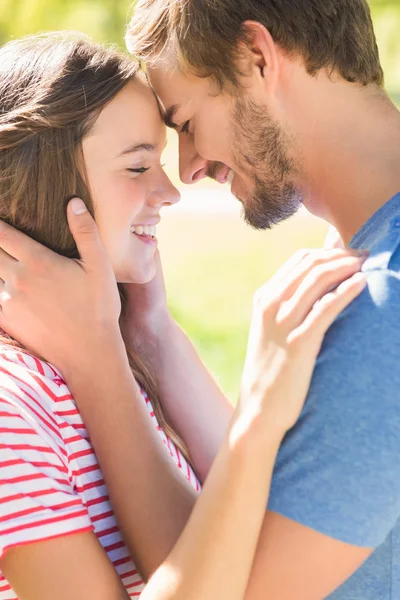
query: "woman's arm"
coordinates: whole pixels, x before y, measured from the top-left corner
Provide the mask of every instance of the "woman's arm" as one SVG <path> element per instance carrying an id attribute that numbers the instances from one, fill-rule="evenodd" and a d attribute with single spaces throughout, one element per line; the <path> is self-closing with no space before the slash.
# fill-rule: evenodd
<path id="1" fill-rule="evenodd" d="M 94 533 L 81 533 L 68 535 L 45 541 L 33 543 L 8 550 L 4 557 L 0 559 L 0 569 L 20 600 L 128 600 L 129 597 L 119 577 Z"/>
<path id="2" fill-rule="evenodd" d="M 195 490 L 183 474 L 177 468 L 173 459 L 166 450 L 159 433 L 152 423 L 138 386 L 131 372 L 122 340 L 117 332 L 115 337 L 110 334 L 106 342 L 78 363 L 72 362 L 69 366 L 65 365 L 63 373 L 86 426 L 105 480 L 112 505 L 127 546 L 143 578 L 147 579 L 169 554 L 187 522 L 197 497 Z"/>
<path id="3" fill-rule="evenodd" d="M 225 597 L 234 600 L 243 600 L 265 512 L 273 467 L 282 436 L 276 432 L 271 437 L 268 443 L 253 436 L 249 428 L 240 439 L 226 438 L 207 479 L 205 486 L 187 525 L 171 554 L 151 578 L 142 595 L 143 600 L 220 600 Z"/>
<path id="4" fill-rule="evenodd" d="M 90 214 L 74 215 L 70 209 L 67 214 L 83 261 L 70 260 L 52 252 L 0 220 L 0 277 L 6 277 L 0 284 L 0 327 L 34 354 L 52 362 L 62 371 L 78 400 L 85 399 L 80 408 L 96 452 L 104 470 L 111 497 L 123 509 L 114 511 L 121 524 L 121 514 L 126 512 L 128 525 L 125 537 L 132 555 L 136 557 L 142 576 L 147 577 L 167 557 L 188 519 L 196 498 L 193 488 L 178 470 L 150 419 L 144 402 L 130 369 L 119 325 L 120 302 L 114 274 Z"/>

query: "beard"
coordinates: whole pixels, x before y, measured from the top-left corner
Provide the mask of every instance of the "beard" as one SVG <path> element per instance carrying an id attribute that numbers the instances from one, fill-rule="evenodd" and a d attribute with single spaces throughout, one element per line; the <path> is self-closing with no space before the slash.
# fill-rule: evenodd
<path id="1" fill-rule="evenodd" d="M 231 121 L 233 125 L 231 145 L 234 163 L 240 171 L 250 176 L 254 183 L 254 189 L 251 197 L 246 199 L 238 198 L 242 202 L 245 221 L 255 229 L 270 229 L 276 224 L 290 217 L 297 212 L 302 203 L 301 195 L 294 183 L 294 179 L 299 170 L 289 155 L 289 149 L 292 144 L 290 138 L 278 123 L 272 120 L 264 108 L 242 98 L 238 98 L 233 109 Z"/>

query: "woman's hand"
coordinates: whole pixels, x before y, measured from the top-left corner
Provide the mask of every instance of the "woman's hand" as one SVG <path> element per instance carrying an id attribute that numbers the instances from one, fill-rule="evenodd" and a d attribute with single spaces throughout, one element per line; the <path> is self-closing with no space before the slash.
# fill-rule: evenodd
<path id="1" fill-rule="evenodd" d="M 296 422 L 302 409 L 309 387 L 315 364 L 325 333 L 339 314 L 366 286 L 365 276 L 359 272 L 366 257 L 365 253 L 341 249 L 299 252 L 263 287 L 255 294 L 254 309 L 242 382 L 239 417 L 233 435 L 240 435 L 251 423 L 261 434 L 275 432 L 278 438 L 284 435 Z"/>
<path id="2" fill-rule="evenodd" d="M 332 226 L 330 226 L 324 242 L 324 248 L 327 249 L 341 248 L 345 248 L 344 242 L 343 241 L 338 231 Z"/>
<path id="3" fill-rule="evenodd" d="M 106 253 L 101 243 L 95 223 L 81 201 L 73 199 L 68 206 L 68 221 L 82 260 L 67 259 L 53 252 L 5 223 L 0 221 L 0 279 L 0 328 L 34 353 L 54 364 L 67 376 L 68 371 L 75 368 L 112 343 L 122 344 L 118 322 L 120 311 L 120 300 L 114 274 Z"/>

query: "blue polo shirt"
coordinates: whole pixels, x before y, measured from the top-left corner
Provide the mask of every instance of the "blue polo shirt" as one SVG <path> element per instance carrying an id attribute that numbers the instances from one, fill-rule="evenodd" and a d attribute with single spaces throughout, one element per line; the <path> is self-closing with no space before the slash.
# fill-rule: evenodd
<path id="1" fill-rule="evenodd" d="M 273 478 L 269 509 L 331 537 L 353 545 L 377 549 L 356 574 L 329 596 L 329 600 L 400 600 L 400 193 L 380 209 L 353 238 L 350 247 L 370 249 L 371 254 L 363 268 L 368 280 L 368 287 L 339 317 L 328 331 L 318 358 L 306 404 L 297 425 L 287 435 L 278 456 Z"/>

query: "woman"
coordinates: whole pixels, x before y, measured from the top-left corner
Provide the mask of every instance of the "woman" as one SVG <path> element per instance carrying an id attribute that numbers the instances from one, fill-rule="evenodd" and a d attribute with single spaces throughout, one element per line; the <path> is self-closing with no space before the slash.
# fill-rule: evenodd
<path id="1" fill-rule="evenodd" d="M 110 600 L 141 596 L 146 600 L 244 598 L 267 498 L 275 456 L 284 435 L 293 425 L 301 411 L 323 335 L 338 313 L 363 289 L 365 282 L 358 274 L 363 258 L 341 249 L 314 261 L 297 259 L 278 275 L 273 286 L 260 293 L 255 308 L 239 408 L 233 417 L 228 404 L 195 357 L 186 376 L 195 380 L 197 397 L 212 397 L 215 420 L 225 423 L 223 440 L 212 435 L 205 451 L 195 450 L 202 445 L 195 435 L 183 441 L 166 418 L 151 374 L 134 346 L 131 315 L 135 285 L 153 280 L 157 267 L 155 228 L 161 208 L 179 200 L 179 195 L 161 168 L 160 156 L 165 144 L 165 130 L 153 95 L 134 64 L 126 57 L 80 38 L 50 35 L 13 42 L 0 49 L 0 217 L 57 253 L 66 269 L 55 287 L 48 288 L 48 269 L 34 272 L 36 292 L 41 292 L 39 304 L 23 293 L 24 280 L 38 255 L 43 259 L 45 250 L 38 243 L 30 257 L 23 254 L 22 238 L 2 231 L 2 247 L 19 275 L 3 282 L 1 326 L 5 332 L 0 358 L 1 387 L 0 402 L 1 417 L 0 566 L 4 577 L 0 585 L 0 600 L 36 600 L 93 598 Z M 75 197 L 79 196 L 94 216 L 104 250 L 96 249 L 87 234 L 94 225 L 84 207 Z M 150 315 L 165 312 L 165 305 L 158 268 L 156 301 Z M 11 287 L 15 285 L 26 303 L 17 318 L 11 318 L 15 302 Z M 197 500 L 200 484 L 189 462 L 188 449 L 205 486 Z M 345 280 L 336 293 L 326 295 L 330 288 Z M 180 422 L 169 403 L 171 422 Z M 132 558 L 149 584 L 144 586 Z"/>

